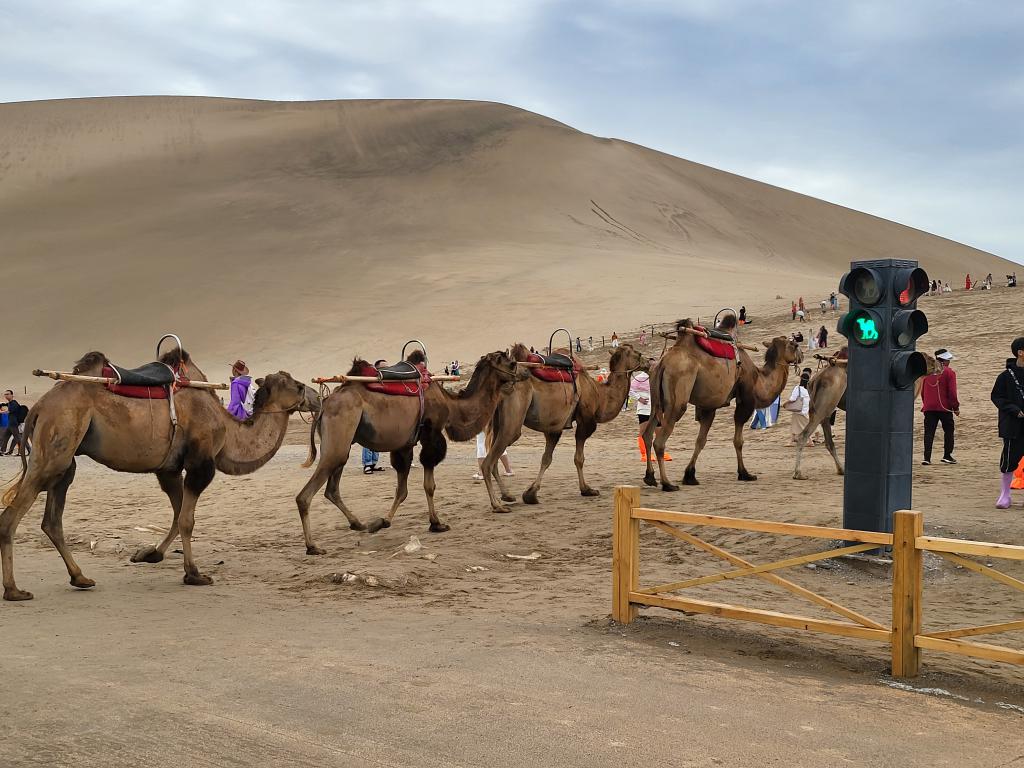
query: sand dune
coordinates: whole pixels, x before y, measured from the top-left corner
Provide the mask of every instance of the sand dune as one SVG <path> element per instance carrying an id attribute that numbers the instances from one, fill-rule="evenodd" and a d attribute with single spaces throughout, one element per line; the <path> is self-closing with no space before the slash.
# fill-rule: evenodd
<path id="1" fill-rule="evenodd" d="M 617 140 L 593 137 L 536 114 L 494 103 L 435 101 L 357 101 L 282 103 L 219 99 L 146 97 L 0 104 L 0 229 L 3 233 L 9 335 L 0 371 L 9 385 L 43 388 L 26 374 L 33 366 L 64 367 L 80 353 L 96 347 L 127 363 L 147 359 L 157 336 L 177 330 L 212 375 L 224 376 L 227 363 L 241 355 L 255 371 L 284 368 L 303 376 L 342 368 L 353 353 L 394 358 L 406 337 L 426 340 L 434 360 L 469 359 L 518 338 L 540 344 L 554 327 L 568 324 L 583 337 L 746 302 L 753 313 L 777 310 L 764 297 L 827 294 L 851 259 L 880 256 L 915 257 L 934 275 L 959 282 L 964 272 L 1002 274 L 1007 263 L 990 254 L 903 226 Z"/>

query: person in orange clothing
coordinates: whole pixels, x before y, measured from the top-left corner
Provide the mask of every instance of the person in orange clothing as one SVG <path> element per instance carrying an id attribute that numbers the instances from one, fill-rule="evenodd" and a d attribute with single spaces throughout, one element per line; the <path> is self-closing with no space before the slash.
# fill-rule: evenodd
<path id="1" fill-rule="evenodd" d="M 631 376 L 629 397 L 634 400 L 639 424 L 638 444 L 642 461 L 646 463 L 647 459 L 646 447 L 643 438 L 644 424 L 651 419 L 650 376 L 646 371 L 638 371 Z M 665 461 L 672 461 L 671 457 L 666 450 L 664 457 Z"/>
<path id="2" fill-rule="evenodd" d="M 1014 477 L 1011 483 L 1011 489 L 1024 489 L 1024 459 L 1022 459 L 1020 464 L 1014 474 Z"/>

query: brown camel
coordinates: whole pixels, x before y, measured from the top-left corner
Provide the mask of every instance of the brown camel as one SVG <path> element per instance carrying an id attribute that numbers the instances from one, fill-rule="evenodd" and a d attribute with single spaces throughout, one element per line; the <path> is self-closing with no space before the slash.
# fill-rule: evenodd
<path id="1" fill-rule="evenodd" d="M 29 600 L 33 595 L 16 587 L 13 564 L 13 537 L 18 524 L 42 490 L 48 492 L 42 527 L 64 560 L 73 586 L 85 589 L 96 583 L 83 575 L 63 537 L 62 518 L 67 492 L 75 476 L 77 455 L 84 455 L 116 471 L 155 474 L 174 511 L 171 529 L 160 546 L 140 550 L 132 560 L 158 563 L 180 529 L 186 585 L 207 585 L 213 580 L 200 572 L 193 558 L 191 542 L 196 502 L 218 470 L 232 475 L 251 474 L 274 456 L 283 441 L 290 413 L 308 407 L 308 389 L 283 371 L 264 378 L 256 395 L 254 417 L 243 423 L 232 418 L 210 390 L 182 389 L 173 396 L 179 425 L 173 430 L 167 405 L 160 401 L 127 398 L 114 394 L 101 385 L 68 381 L 59 382 L 33 406 L 25 425 L 26 438 L 31 436 L 34 449 L 24 464 L 20 480 L 3 496 L 6 507 L 0 516 L 0 551 L 5 600 Z M 186 353 L 175 350 L 160 360 L 179 369 L 188 379 L 206 380 Z M 90 352 L 75 365 L 75 373 L 98 376 L 107 359 L 99 352 Z"/>
<path id="2" fill-rule="evenodd" d="M 296 497 L 307 553 L 313 555 L 325 554 L 311 536 L 308 514 L 313 495 L 326 483 L 325 497 L 344 514 L 353 530 L 374 532 L 389 527 L 398 508 L 407 497 L 407 482 L 416 442 L 421 444 L 420 462 L 424 470 L 424 482 L 431 532 L 444 532 L 450 528 L 438 518 L 434 504 L 434 469 L 446 456 L 447 445 L 444 435 L 457 442 L 472 439 L 489 422 L 500 399 L 512 390 L 513 383 L 527 375 L 506 352 L 491 352 L 479 360 L 467 387 L 457 394 L 448 393 L 439 383 L 431 384 L 426 391 L 422 408 L 418 397 L 391 395 L 368 390 L 363 384 L 351 382 L 338 387 L 324 400 L 321 412 L 311 427 L 309 457 L 304 466 L 311 466 L 316 457 L 315 433 L 320 430 L 322 452 L 313 475 Z M 354 442 L 375 451 L 390 452 L 390 462 L 398 474 L 394 500 L 386 518 L 378 518 L 364 525 L 345 505 L 339 493 L 340 480 Z M 355 360 L 352 369 L 353 374 L 363 370 L 366 361 Z M 423 359 L 415 352 L 408 360 L 418 362 Z"/>
<path id="3" fill-rule="evenodd" d="M 694 327 L 689 319 L 677 323 L 677 342 L 665 352 L 651 375 L 652 418 L 646 423 L 644 438 L 648 458 L 644 483 L 656 486 L 651 457 L 657 454 L 662 490 L 676 491 L 679 487 L 668 481 L 664 464 L 664 449 L 672 431 L 690 403 L 695 406 L 695 418 L 700 424 L 700 431 L 682 483 L 697 486 L 695 466 L 717 412 L 735 398 L 733 443 L 736 451 L 738 480 L 753 481 L 757 478 L 745 468 L 742 455 L 745 425 L 755 409 L 769 406 L 786 386 L 790 364 L 802 360 L 802 352 L 796 343 L 782 336 L 763 343 L 766 348 L 765 365 L 758 369 L 743 348 L 736 349 L 737 360 L 730 360 L 714 357 L 698 346 L 693 335 L 681 329 Z M 655 427 L 660 424 L 660 428 L 655 437 Z"/>
<path id="4" fill-rule="evenodd" d="M 818 372 L 809 382 L 808 389 L 810 397 L 809 418 L 808 425 L 797 440 L 796 463 L 793 478 L 799 480 L 810 479 L 802 471 L 801 466 L 803 449 L 820 424 L 824 434 L 826 446 L 835 464 L 837 474 L 844 475 L 844 467 L 837 455 L 832 428 L 832 416 L 838 410 L 846 410 L 845 396 L 847 383 L 845 347 L 831 358 L 829 366 Z M 926 376 L 934 373 L 937 369 L 936 360 L 931 356 L 923 352 L 926 362 Z M 915 400 L 920 397 L 924 378 L 920 378 L 915 381 Z"/>
<path id="5" fill-rule="evenodd" d="M 586 440 L 596 431 L 597 425 L 612 420 L 620 413 L 628 395 L 631 373 L 646 366 L 643 356 L 629 344 L 624 344 L 614 350 L 610 359 L 608 381 L 599 384 L 584 370 L 579 371 L 575 387 L 570 383 L 544 381 L 532 376 L 515 387 L 513 392 L 497 408 L 489 431 L 490 445 L 481 467 L 493 512 L 510 512 L 502 502 L 514 501 L 497 472 L 497 463 L 504 450 L 521 437 L 523 426 L 545 434 L 546 444 L 539 472 L 533 483 L 523 494 L 523 502 L 536 505 L 543 477 L 551 462 L 554 449 L 567 426 L 574 420 L 576 445 L 575 460 L 581 496 L 598 496 L 599 492 L 588 485 L 584 477 L 584 448 Z M 516 360 L 525 361 L 530 353 L 523 344 L 515 344 L 512 353 Z M 494 489 L 494 478 L 498 483 L 501 494 L 500 501 Z M 568 356 L 569 350 L 554 350 Z"/>

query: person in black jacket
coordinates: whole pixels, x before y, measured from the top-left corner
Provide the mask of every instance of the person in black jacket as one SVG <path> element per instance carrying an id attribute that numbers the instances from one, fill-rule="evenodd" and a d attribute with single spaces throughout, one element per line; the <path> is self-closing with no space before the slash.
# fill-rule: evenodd
<path id="1" fill-rule="evenodd" d="M 1006 368 L 997 378 L 991 394 L 991 400 L 999 410 L 998 423 L 998 432 L 1004 443 L 1000 459 L 1000 471 L 1002 475 L 1001 493 L 995 507 L 1007 510 L 1011 505 L 1011 486 L 1014 472 L 1024 458 L 1024 337 L 1019 337 L 1012 342 L 1011 349 L 1014 356 L 1006 360 Z"/>
<path id="2" fill-rule="evenodd" d="M 8 408 L 8 427 L 9 433 L 12 438 L 11 446 L 10 450 L 4 455 L 11 455 L 18 448 L 20 448 L 22 440 L 19 426 L 21 423 L 21 406 L 14 398 L 14 394 L 12 390 L 6 390 L 3 395 L 4 401 Z"/>

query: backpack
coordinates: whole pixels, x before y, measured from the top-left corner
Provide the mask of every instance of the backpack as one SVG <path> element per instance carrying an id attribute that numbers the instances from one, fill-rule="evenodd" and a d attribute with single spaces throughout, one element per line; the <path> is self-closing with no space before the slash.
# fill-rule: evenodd
<path id="1" fill-rule="evenodd" d="M 27 419 L 30 410 L 28 406 L 20 403 L 16 416 L 17 422 L 20 424 L 24 423 Z"/>

